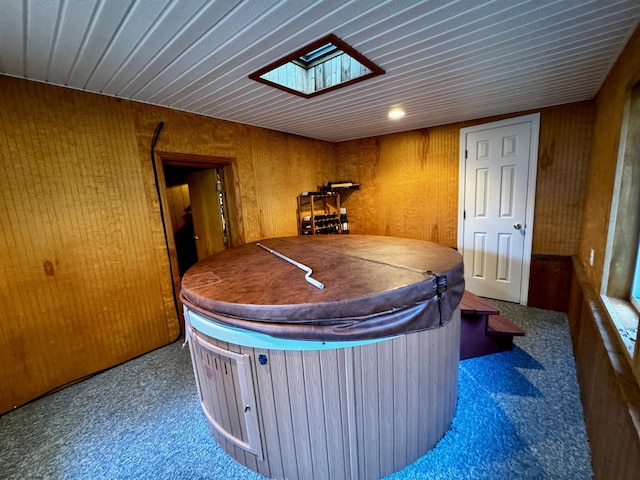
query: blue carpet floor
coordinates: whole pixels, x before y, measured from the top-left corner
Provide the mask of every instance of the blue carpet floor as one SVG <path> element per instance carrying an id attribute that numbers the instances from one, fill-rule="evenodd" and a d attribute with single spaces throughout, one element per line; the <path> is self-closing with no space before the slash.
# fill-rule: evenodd
<path id="1" fill-rule="evenodd" d="M 259 480 L 263 477 L 239 465 L 216 444 L 208 430 L 199 404 L 188 349 L 174 343 L 11 412 L 0 418 L 0 479 L 174 479 Z M 527 331 L 526 337 L 516 338 L 513 351 L 466 360 L 460 363 L 458 407 L 450 429 L 434 449 L 405 469 L 386 478 L 390 480 L 409 479 L 592 479 L 590 460 L 566 318 L 563 314 L 495 301 L 502 313 Z"/>

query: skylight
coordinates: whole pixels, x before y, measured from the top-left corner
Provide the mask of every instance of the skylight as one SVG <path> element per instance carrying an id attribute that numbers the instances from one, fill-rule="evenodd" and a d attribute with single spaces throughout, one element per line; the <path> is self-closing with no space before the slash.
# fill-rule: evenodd
<path id="1" fill-rule="evenodd" d="M 334 35 L 329 35 L 249 75 L 250 79 L 260 82 L 302 97 L 308 98 L 370 78 L 385 73 L 382 69 Z"/>
<path id="2" fill-rule="evenodd" d="M 337 47 L 332 43 L 328 43 L 318 48 L 300 56 L 299 59 L 305 66 L 305 68 L 309 68 L 310 64 L 314 61 L 324 57 L 328 55 L 339 51 L 338 47 Z"/>

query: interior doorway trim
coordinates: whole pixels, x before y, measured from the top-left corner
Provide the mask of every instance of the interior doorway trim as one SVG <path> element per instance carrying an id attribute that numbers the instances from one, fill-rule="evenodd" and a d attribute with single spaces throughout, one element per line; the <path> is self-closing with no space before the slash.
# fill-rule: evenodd
<path id="1" fill-rule="evenodd" d="M 464 128 L 460 129 L 460 145 L 459 152 L 460 156 L 458 214 L 458 228 L 457 243 L 459 252 L 463 252 L 464 242 L 465 175 L 467 158 L 465 154 L 466 146 L 466 135 L 478 131 L 531 122 L 530 150 L 527 192 L 526 196 L 527 206 L 525 216 L 525 226 L 527 233 L 524 240 L 522 277 L 520 293 L 520 304 L 527 306 L 530 274 L 534 223 L 535 197 L 537 174 L 540 122 L 540 113 L 530 114 Z"/>
<path id="2" fill-rule="evenodd" d="M 154 157 L 155 166 L 157 173 L 157 178 L 160 204 L 163 212 L 167 212 L 169 204 L 166 192 L 166 179 L 164 173 L 164 166 L 173 166 L 189 168 L 225 168 L 225 194 L 228 200 L 227 206 L 229 215 L 228 220 L 230 224 L 229 246 L 242 243 L 242 233 L 236 220 L 239 216 L 236 208 L 238 195 L 235 190 L 236 186 L 234 168 L 235 157 L 229 157 L 213 156 L 172 152 L 156 151 Z M 184 316 L 179 298 L 181 279 L 178 261 L 177 249 L 171 219 L 165 214 L 162 219 L 167 237 L 167 243 L 169 250 L 169 259 L 173 290 L 177 300 L 178 315 L 181 326 L 181 332 L 184 332 Z"/>

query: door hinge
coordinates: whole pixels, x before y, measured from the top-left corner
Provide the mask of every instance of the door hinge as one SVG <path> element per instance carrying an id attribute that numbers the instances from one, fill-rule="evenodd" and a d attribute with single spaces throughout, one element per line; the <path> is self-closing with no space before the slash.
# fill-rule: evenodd
<path id="1" fill-rule="evenodd" d="M 468 157 L 468 150 L 465 150 L 465 159 L 469 158 Z"/>
<path id="2" fill-rule="evenodd" d="M 464 210 L 463 213 L 463 220 L 466 220 L 466 210 Z"/>

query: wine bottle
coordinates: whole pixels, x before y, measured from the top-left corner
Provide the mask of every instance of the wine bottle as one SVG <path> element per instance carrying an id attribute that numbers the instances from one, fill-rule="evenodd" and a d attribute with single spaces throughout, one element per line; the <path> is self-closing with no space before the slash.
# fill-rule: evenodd
<path id="1" fill-rule="evenodd" d="M 341 233 L 349 233 L 348 219 L 347 218 L 346 208 L 340 208 L 340 217 L 341 229 Z"/>

